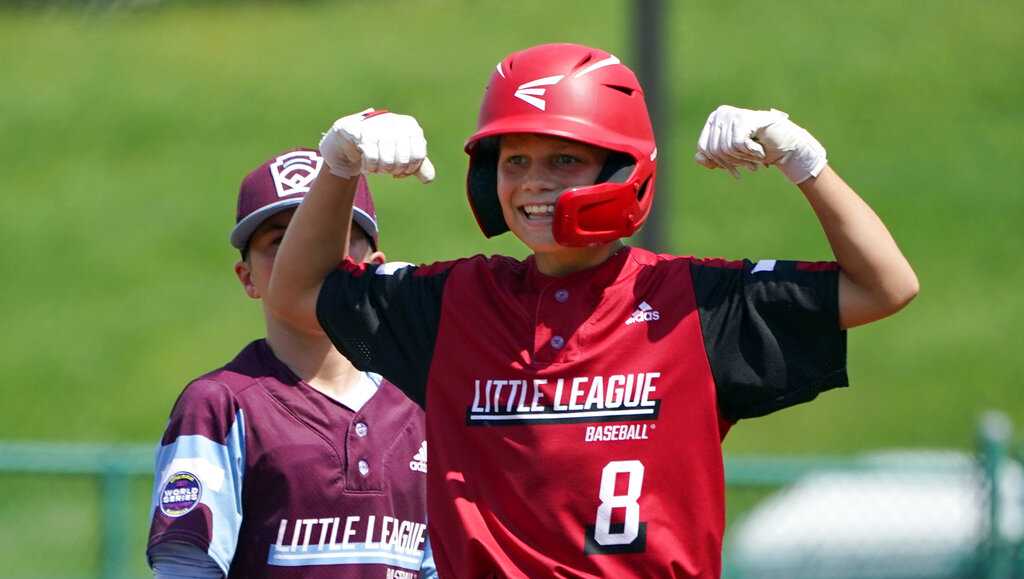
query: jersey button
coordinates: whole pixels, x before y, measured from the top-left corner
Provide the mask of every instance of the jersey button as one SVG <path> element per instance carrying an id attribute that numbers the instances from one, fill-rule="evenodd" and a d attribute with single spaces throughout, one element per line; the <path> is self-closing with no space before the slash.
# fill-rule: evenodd
<path id="1" fill-rule="evenodd" d="M 568 301 L 569 297 L 569 291 L 565 289 L 559 289 L 554 293 L 554 297 L 556 301 L 560 303 L 564 303 Z"/>
<path id="2" fill-rule="evenodd" d="M 563 337 L 556 335 L 551 338 L 550 343 L 552 347 L 556 349 L 560 349 L 564 347 L 565 341 Z"/>
<path id="3" fill-rule="evenodd" d="M 369 471 L 369 463 L 364 459 L 360 459 L 357 464 L 359 472 L 364 477 L 368 475 Z"/>
<path id="4" fill-rule="evenodd" d="M 365 437 L 368 433 L 368 429 L 367 425 L 363 422 L 359 422 L 355 424 L 355 432 L 359 438 Z"/>

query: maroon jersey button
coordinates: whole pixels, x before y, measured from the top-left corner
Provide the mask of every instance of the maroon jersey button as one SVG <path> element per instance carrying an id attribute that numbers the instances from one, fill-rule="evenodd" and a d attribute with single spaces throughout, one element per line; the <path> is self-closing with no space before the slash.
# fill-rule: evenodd
<path id="1" fill-rule="evenodd" d="M 563 337 L 556 335 L 551 338 L 550 343 L 553 348 L 557 349 L 561 349 L 565 345 L 565 341 Z"/>
<path id="2" fill-rule="evenodd" d="M 359 422 L 355 424 L 355 431 L 358 437 L 365 437 L 368 433 L 368 426 L 363 422 Z"/>
<path id="3" fill-rule="evenodd" d="M 555 292 L 554 296 L 555 300 L 560 303 L 564 303 L 568 301 L 569 297 L 569 291 L 565 289 L 560 289 Z"/>

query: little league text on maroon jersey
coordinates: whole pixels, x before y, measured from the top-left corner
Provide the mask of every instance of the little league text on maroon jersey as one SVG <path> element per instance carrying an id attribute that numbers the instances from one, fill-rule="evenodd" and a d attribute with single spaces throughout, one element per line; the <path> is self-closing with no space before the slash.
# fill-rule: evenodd
<path id="1" fill-rule="evenodd" d="M 661 401 L 653 398 L 656 392 L 656 380 L 662 375 L 659 371 L 603 376 L 580 376 L 552 379 L 478 379 L 474 381 L 474 395 L 472 404 L 467 408 L 467 425 L 525 424 L 562 424 L 572 422 L 618 421 L 657 419 Z"/>
<path id="2" fill-rule="evenodd" d="M 426 538 L 426 524 L 388 516 L 378 517 L 372 515 L 365 517 L 356 516 L 338 517 L 291 519 L 281 519 L 274 549 L 277 553 L 319 552 L 353 550 L 358 547 L 365 550 L 380 550 L 418 557 L 422 555 Z"/>

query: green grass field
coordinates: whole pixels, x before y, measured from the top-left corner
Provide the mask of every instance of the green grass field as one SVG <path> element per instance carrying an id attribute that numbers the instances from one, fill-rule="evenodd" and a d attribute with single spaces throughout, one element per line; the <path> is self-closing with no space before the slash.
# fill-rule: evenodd
<path id="1" fill-rule="evenodd" d="M 260 309 L 242 294 L 230 268 L 236 257 L 226 240 L 242 175 L 279 150 L 313 143 L 335 117 L 373 105 L 417 115 L 426 131 L 439 178 L 431 187 L 381 178 L 374 181 L 384 248 L 393 260 L 430 261 L 475 253 L 524 253 L 513 239 L 483 240 L 465 203 L 463 139 L 473 131 L 479 99 L 494 63 L 511 50 L 550 40 L 602 45 L 630 62 L 630 3 L 623 1 L 550 2 L 382 1 L 180 4 L 133 10 L 0 10 L 0 155 L 3 159 L 0 242 L 2 333 L 0 439 L 156 442 L 172 403 L 188 379 L 222 363 L 261 331 Z M 791 1 L 674 2 L 666 25 L 671 127 L 660 127 L 662 177 L 656 206 L 671 230 L 670 252 L 731 257 L 826 259 L 830 252 L 806 202 L 777 172 L 764 171 L 737 180 L 696 166 L 690 159 L 704 118 L 719 103 L 785 110 L 826 144 L 833 165 L 883 217 L 918 271 L 923 288 L 917 301 L 896 317 L 849 334 L 851 389 L 733 429 L 725 448 L 730 453 L 844 453 L 879 447 L 971 447 L 978 413 L 998 407 L 1024 426 L 1023 302 L 1022 227 L 1024 60 L 1024 5 L 1016 0 L 981 2 L 926 0 L 811 3 Z M 9 478 L 0 484 L 17 501 L 0 501 L 0 557 L 13 572 L 41 576 L 72 573 L 94 565 L 95 538 L 81 529 L 95 514 L 86 482 Z M 76 538 L 54 552 L 39 546 L 53 532 Z M 138 530 L 144 533 L 145 505 L 140 505 Z"/>

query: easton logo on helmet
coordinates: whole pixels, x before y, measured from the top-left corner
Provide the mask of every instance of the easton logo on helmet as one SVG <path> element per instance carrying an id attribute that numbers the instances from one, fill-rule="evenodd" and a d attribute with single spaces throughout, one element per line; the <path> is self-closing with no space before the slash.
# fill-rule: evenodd
<path id="1" fill-rule="evenodd" d="M 293 151 L 276 158 L 270 167 L 278 197 L 284 197 L 297 194 L 307 193 L 313 180 L 319 172 L 324 161 L 315 151 Z"/>
<path id="2" fill-rule="evenodd" d="M 563 79 L 565 75 L 556 75 L 538 79 L 521 84 L 515 91 L 514 96 L 542 111 L 546 110 L 546 101 L 538 97 L 542 97 L 546 94 L 546 89 L 537 87 L 551 86 L 556 84 Z"/>

